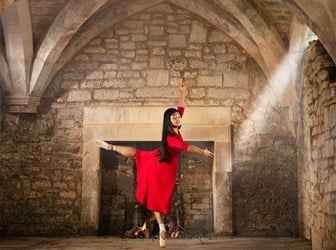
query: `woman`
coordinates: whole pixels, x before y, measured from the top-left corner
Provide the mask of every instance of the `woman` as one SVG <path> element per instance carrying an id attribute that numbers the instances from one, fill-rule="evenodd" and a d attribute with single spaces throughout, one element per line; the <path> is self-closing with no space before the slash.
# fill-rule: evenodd
<path id="1" fill-rule="evenodd" d="M 103 141 L 97 140 L 97 146 L 101 147 L 107 150 L 115 151 L 127 157 L 135 157 L 136 161 L 137 175 L 137 186 L 136 197 L 139 202 L 148 209 L 154 212 L 155 217 L 159 225 L 160 231 L 160 247 L 166 247 L 167 238 L 167 234 L 164 222 L 164 216 L 169 214 L 171 202 L 174 191 L 178 161 L 178 156 L 181 151 L 195 152 L 206 157 L 212 157 L 214 154 L 206 149 L 202 149 L 194 145 L 184 142 L 180 131 L 181 125 L 181 121 L 184 111 L 184 103 L 186 88 L 186 84 L 183 80 L 179 85 L 179 99 L 177 109 L 173 108 L 167 109 L 164 114 L 163 122 L 162 139 L 160 148 L 148 151 L 138 149 L 131 147 L 112 145 Z"/>

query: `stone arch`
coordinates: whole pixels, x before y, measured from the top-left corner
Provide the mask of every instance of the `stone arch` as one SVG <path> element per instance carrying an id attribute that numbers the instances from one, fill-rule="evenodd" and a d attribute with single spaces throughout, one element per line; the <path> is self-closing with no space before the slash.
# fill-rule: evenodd
<path id="1" fill-rule="evenodd" d="M 268 67 L 260 53 L 258 46 L 245 35 L 243 31 L 239 30 L 232 24 L 225 19 L 221 17 L 220 13 L 218 13 L 218 8 L 206 6 L 207 3 L 203 1 L 198 1 L 186 0 L 182 1 L 176 0 L 168 0 L 177 6 L 185 9 L 199 16 L 208 21 L 208 22 L 227 34 L 229 36 L 251 55 L 266 75 L 269 75 Z"/>
<path id="2" fill-rule="evenodd" d="M 128 18 L 131 15 L 135 14 L 151 7 L 161 3 L 165 0 L 143 0 L 137 1 L 131 0 L 133 1 L 123 1 L 122 3 L 118 2 L 118 5 L 122 5 L 122 11 L 120 6 L 117 7 L 120 9 L 111 8 L 113 9 L 105 9 L 103 12 L 89 20 L 78 33 L 71 42 L 65 49 L 62 55 L 58 60 L 54 66 L 50 75 L 48 79 L 45 83 L 45 89 L 47 86 L 59 70 L 63 68 L 65 64 L 69 62 L 74 55 L 75 55 L 91 41 L 96 36 L 112 26 L 117 23 Z M 41 96 L 44 92 L 39 92 Z"/>
<path id="3" fill-rule="evenodd" d="M 318 1 L 320 0 L 311 0 L 308 5 L 307 2 L 303 0 L 291 0 L 287 2 L 291 8 L 308 27 L 316 34 L 323 45 L 331 57 L 335 64 L 336 62 L 336 25 L 335 27 L 336 19 L 336 2 L 332 0 Z"/>
<path id="4" fill-rule="evenodd" d="M 12 92 L 12 84 L 10 75 L 10 71 L 5 57 L 2 51 L 0 51 L 0 80 L 1 78 L 0 85 L 6 94 Z"/>
<path id="5" fill-rule="evenodd" d="M 8 7 L 7 11 L 3 13 L 1 17 L 3 24 L 3 29 L 6 47 L 6 57 L 1 54 L 0 63 L 1 74 L 5 84 L 3 86 L 6 92 L 17 95 L 26 95 L 29 87 L 32 60 L 33 60 L 32 26 L 30 13 L 29 2 L 27 1 L 19 1 L 19 2 Z"/>
<path id="6" fill-rule="evenodd" d="M 281 40 L 280 36 L 276 30 L 269 27 L 267 23 L 264 19 L 258 12 L 248 1 L 244 1 L 220 0 L 219 3 L 223 7 L 239 20 L 246 30 L 251 37 L 258 46 L 260 53 L 264 59 L 265 62 L 267 62 L 268 72 L 273 72 L 279 63 L 280 59 L 285 53 L 285 46 Z"/>
<path id="7" fill-rule="evenodd" d="M 138 1 L 123 2 L 122 10 L 118 9 L 107 9 L 98 16 L 89 21 L 67 47 L 55 65 L 51 73 L 47 82 L 45 82 L 46 86 L 56 74 L 72 57 L 95 37 L 102 32 L 117 23 L 128 18 L 129 16 L 143 11 L 149 8 L 162 3 L 166 1 L 163 0 L 144 0 L 141 5 Z M 267 76 L 270 72 L 264 59 L 260 53 L 256 44 L 248 38 L 240 31 L 236 29 L 233 25 L 229 23 L 219 15 L 215 13 L 213 9 L 211 11 L 208 7 L 201 5 L 199 1 L 196 2 L 187 0 L 181 1 L 169 0 L 168 2 L 185 9 L 196 15 L 200 16 L 216 27 L 220 30 L 227 33 L 250 54 L 264 71 Z M 43 95 L 42 91 L 39 95 Z M 224 22 L 227 25 L 223 25 Z M 224 27 L 230 27 L 227 29 Z M 95 28 L 93 29 L 93 24 Z"/>
<path id="8" fill-rule="evenodd" d="M 72 0 L 65 6 L 55 19 L 48 31 L 36 55 L 33 66 L 29 94 L 36 96 L 41 96 L 46 88 L 48 83 L 47 82 L 53 67 L 72 37 L 78 30 L 107 0 L 101 1 Z"/>

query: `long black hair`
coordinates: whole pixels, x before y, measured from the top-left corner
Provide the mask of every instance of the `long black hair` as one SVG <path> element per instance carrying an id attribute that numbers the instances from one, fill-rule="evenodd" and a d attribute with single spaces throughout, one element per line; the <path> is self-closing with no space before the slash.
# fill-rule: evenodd
<path id="1" fill-rule="evenodd" d="M 170 118 L 173 113 L 180 112 L 177 109 L 173 108 L 168 108 L 164 113 L 163 121 L 162 138 L 159 153 L 158 151 L 158 156 L 159 154 L 160 158 L 159 162 L 167 162 L 170 160 L 168 159 L 167 158 L 167 136 L 170 134 L 176 134 L 174 130 L 177 127 L 175 126 L 173 125 Z M 179 129 L 180 127 L 180 126 L 178 127 Z"/>

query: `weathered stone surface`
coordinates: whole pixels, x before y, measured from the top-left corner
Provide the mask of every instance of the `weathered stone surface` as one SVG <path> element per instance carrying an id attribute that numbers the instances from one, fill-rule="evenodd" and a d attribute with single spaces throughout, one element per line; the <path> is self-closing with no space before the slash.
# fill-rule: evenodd
<path id="1" fill-rule="evenodd" d="M 169 77 L 168 71 L 166 70 L 151 70 L 149 71 L 148 72 L 147 81 L 149 86 L 164 86 L 168 85 Z"/>
<path id="2" fill-rule="evenodd" d="M 207 36 L 207 32 L 206 28 L 205 28 L 203 23 L 201 23 L 194 21 L 191 25 L 190 37 L 189 41 L 192 43 L 205 43 L 206 41 Z"/>
<path id="3" fill-rule="evenodd" d="M 89 91 L 83 90 L 71 90 L 73 91 L 69 92 L 67 100 L 70 102 L 75 102 L 86 101 L 91 100 L 91 93 Z"/>
<path id="4" fill-rule="evenodd" d="M 115 90 L 111 89 L 111 90 L 104 89 L 100 89 L 98 90 L 94 90 L 93 95 L 93 99 L 96 100 L 111 100 L 118 99 L 119 97 L 119 90 Z"/>
<path id="5" fill-rule="evenodd" d="M 198 86 L 212 86 L 221 87 L 222 85 L 222 76 L 200 76 L 197 78 Z"/>
<path id="6" fill-rule="evenodd" d="M 335 127 L 335 106 L 334 101 L 330 101 L 333 97 L 328 95 L 333 91 L 334 74 L 330 74 L 325 68 L 332 66 L 330 58 L 321 44 L 317 41 L 312 43 L 305 57 L 306 61 L 305 75 L 306 79 L 305 83 L 306 103 L 306 123 L 303 125 L 309 127 L 302 131 L 302 135 L 307 139 L 299 145 L 303 150 L 300 155 L 302 160 L 299 161 L 299 176 L 301 203 L 303 205 L 304 215 L 299 217 L 299 222 L 305 225 L 304 234 L 312 239 L 313 249 L 327 249 L 331 246 L 336 244 L 335 239 L 332 235 L 336 235 L 336 229 L 334 225 L 335 215 L 335 205 L 331 197 L 335 195 L 334 184 L 336 176 L 335 171 L 335 157 L 336 135 L 332 132 Z M 311 160 L 306 159 L 309 155 L 311 153 Z M 304 151 L 308 149 L 308 153 Z"/>
<path id="7" fill-rule="evenodd" d="M 170 35 L 168 39 L 168 46 L 172 48 L 183 48 L 187 46 L 186 41 L 186 37 L 183 35 Z"/>
<path id="8" fill-rule="evenodd" d="M 223 85 L 224 87 L 228 87 L 239 88 L 248 89 L 249 85 L 249 78 L 247 74 L 245 74 L 242 72 L 239 74 L 238 75 L 236 71 L 225 70 L 223 73 Z"/>

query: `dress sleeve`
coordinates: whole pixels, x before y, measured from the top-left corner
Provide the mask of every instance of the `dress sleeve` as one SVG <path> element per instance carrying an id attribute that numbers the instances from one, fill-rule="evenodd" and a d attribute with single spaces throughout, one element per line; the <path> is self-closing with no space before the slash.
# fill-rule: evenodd
<path id="1" fill-rule="evenodd" d="M 184 113 L 185 107 L 181 106 L 178 106 L 177 109 L 181 116 L 182 117 Z"/>
<path id="2" fill-rule="evenodd" d="M 181 140 L 181 137 L 170 135 L 168 135 L 167 140 L 168 146 L 172 148 L 178 148 L 178 149 L 186 151 L 188 147 L 188 143 L 184 142 L 182 138 Z"/>

